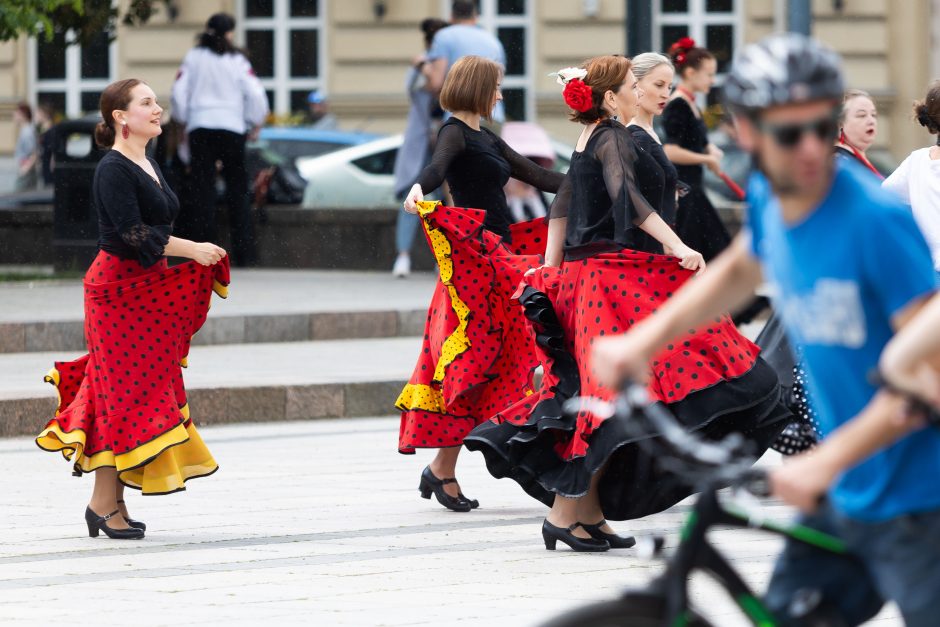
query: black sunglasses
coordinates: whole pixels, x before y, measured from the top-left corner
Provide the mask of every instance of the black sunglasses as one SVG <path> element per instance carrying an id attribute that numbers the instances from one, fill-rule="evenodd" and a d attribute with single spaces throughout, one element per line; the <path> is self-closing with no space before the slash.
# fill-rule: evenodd
<path id="1" fill-rule="evenodd" d="M 827 143 L 834 141 L 839 129 L 837 114 L 798 124 L 773 124 L 761 121 L 757 121 L 757 126 L 763 133 L 771 135 L 776 143 L 782 147 L 787 148 L 795 147 L 801 140 L 805 133 L 812 132 L 820 140 Z"/>

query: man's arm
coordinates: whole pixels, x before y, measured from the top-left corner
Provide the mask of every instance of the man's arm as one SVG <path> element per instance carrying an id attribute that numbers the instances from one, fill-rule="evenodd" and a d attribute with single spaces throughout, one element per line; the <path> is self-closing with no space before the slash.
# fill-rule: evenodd
<path id="1" fill-rule="evenodd" d="M 672 339 L 703 322 L 744 305 L 753 297 L 754 291 L 762 282 L 762 274 L 757 260 L 752 256 L 745 238 L 739 234 L 726 250 L 710 264 L 707 271 L 687 283 L 654 313 L 636 325 L 625 335 L 608 338 L 599 338 L 595 343 L 592 358 L 592 369 L 605 385 L 614 387 L 627 377 L 643 381 L 647 375 L 649 359 Z"/>
<path id="2" fill-rule="evenodd" d="M 424 64 L 422 71 L 425 75 L 427 79 L 426 90 L 435 95 L 439 94 L 442 88 L 447 69 L 447 58 L 441 57 L 430 61 Z"/>

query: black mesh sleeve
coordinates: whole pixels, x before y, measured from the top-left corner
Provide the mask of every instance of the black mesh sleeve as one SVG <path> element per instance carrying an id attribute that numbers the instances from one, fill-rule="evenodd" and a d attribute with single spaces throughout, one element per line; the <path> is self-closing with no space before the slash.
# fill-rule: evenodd
<path id="1" fill-rule="evenodd" d="M 565 177 L 563 173 L 543 168 L 530 159 L 521 155 L 515 151 L 501 138 L 490 132 L 504 158 L 509 162 L 511 169 L 511 176 L 532 186 L 544 192 L 556 193 Z"/>
<path id="2" fill-rule="evenodd" d="M 567 217 L 571 198 L 571 190 L 572 192 L 570 177 L 565 176 L 552 203 L 549 214 L 548 219 L 564 218 Z"/>
<path id="3" fill-rule="evenodd" d="M 620 234 L 642 223 L 655 212 L 640 192 L 636 185 L 634 169 L 636 154 L 630 134 L 625 128 L 599 127 L 594 132 L 602 134 L 596 138 L 594 150 L 595 156 L 602 164 L 604 181 L 614 208 L 613 212 L 616 232 Z"/>
<path id="4" fill-rule="evenodd" d="M 424 196 L 439 188 L 444 181 L 449 167 L 453 160 L 463 152 L 466 146 L 462 130 L 455 124 L 445 124 L 440 130 L 430 162 L 422 171 L 417 180 L 421 187 Z"/>

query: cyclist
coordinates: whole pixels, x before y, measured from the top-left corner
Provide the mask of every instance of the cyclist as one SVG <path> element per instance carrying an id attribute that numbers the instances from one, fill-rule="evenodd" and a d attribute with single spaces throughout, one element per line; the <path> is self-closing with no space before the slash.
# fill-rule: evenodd
<path id="1" fill-rule="evenodd" d="M 766 602 L 788 624 L 802 624 L 792 600 L 816 596 L 812 615 L 836 624 L 857 625 L 878 613 L 885 599 L 896 601 L 908 626 L 936 625 L 940 611 L 940 456 L 940 429 L 911 430 L 909 422 L 896 419 L 905 401 L 875 388 L 867 377 L 894 331 L 906 323 L 936 288 L 930 252 L 909 211 L 856 164 L 835 162 L 831 154 L 844 85 L 838 55 L 813 40 L 796 34 L 775 35 L 745 48 L 734 64 L 725 84 L 725 95 L 735 117 L 741 146 L 753 154 L 760 170 L 751 183 L 747 227 L 702 276 L 686 285 L 654 314 L 622 336 L 595 343 L 594 368 L 613 384 L 622 376 L 645 377 L 646 360 L 669 339 L 701 321 L 746 302 L 765 276 L 790 338 L 802 351 L 814 404 L 825 438 L 815 452 L 771 472 L 773 492 L 804 510 L 804 523 L 844 539 L 851 557 L 834 556 L 789 541 L 775 567 Z M 802 589 L 819 594 L 800 595 Z"/>

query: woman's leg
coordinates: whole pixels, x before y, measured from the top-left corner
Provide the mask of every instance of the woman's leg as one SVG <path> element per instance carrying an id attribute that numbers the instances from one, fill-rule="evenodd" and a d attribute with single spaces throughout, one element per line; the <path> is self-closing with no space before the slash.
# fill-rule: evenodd
<path id="1" fill-rule="evenodd" d="M 456 465 L 459 454 L 462 447 L 458 446 L 439 449 L 434 459 L 429 465 L 430 469 L 434 476 L 440 479 L 452 478 L 456 476 Z M 460 491 L 459 483 L 450 483 L 443 486 L 444 491 L 449 495 L 456 498 Z"/>
<path id="2" fill-rule="evenodd" d="M 572 498 L 556 495 L 551 509 L 545 519 L 552 525 L 565 529 L 576 523 L 584 521 L 579 520 L 580 502 L 586 497 Z M 589 533 L 582 527 L 578 526 L 572 530 L 572 534 L 577 537 L 586 539 L 591 537 Z"/>
<path id="3" fill-rule="evenodd" d="M 253 266 L 257 264 L 257 254 L 254 227 L 248 193 L 248 175 L 245 162 L 245 150 L 246 136 L 222 130 L 219 134 L 222 166 L 222 174 L 226 184 L 226 196 L 229 212 L 233 258 L 234 264 L 238 266 Z"/>
<path id="4" fill-rule="evenodd" d="M 118 481 L 116 468 L 106 467 L 95 470 L 95 479 L 92 496 L 89 505 L 92 511 L 101 516 L 105 516 L 118 509 L 117 501 L 118 488 L 123 494 L 123 485 Z M 129 528 L 123 516 L 119 513 L 108 520 L 107 525 L 113 529 L 125 529 Z"/>
<path id="5" fill-rule="evenodd" d="M 588 493 L 578 500 L 577 521 L 585 524 L 594 525 L 605 519 L 600 503 L 598 486 L 604 471 L 602 467 L 592 478 Z M 601 527 L 602 532 L 613 534 L 615 532 L 607 523 Z"/>

